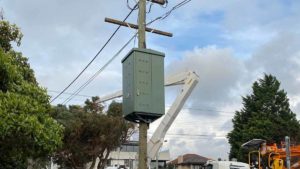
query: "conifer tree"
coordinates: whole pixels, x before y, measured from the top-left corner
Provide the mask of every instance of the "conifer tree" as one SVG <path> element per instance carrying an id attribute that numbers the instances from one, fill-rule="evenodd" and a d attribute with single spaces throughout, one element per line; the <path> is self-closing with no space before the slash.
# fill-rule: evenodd
<path id="1" fill-rule="evenodd" d="M 252 139 L 264 139 L 268 142 L 272 142 L 279 143 L 284 140 L 284 136 L 290 136 L 291 140 L 297 141 L 300 135 L 300 126 L 299 122 L 296 118 L 296 114 L 291 111 L 287 94 L 283 89 L 280 89 L 280 82 L 274 76 L 265 74 L 263 78 L 253 83 L 252 89 L 253 93 L 243 98 L 243 108 L 235 113 L 235 115 L 232 121 L 233 123 L 233 129 L 227 136 L 229 140 L 231 147 L 229 158 L 236 158 L 240 161 L 246 161 L 247 157 L 247 153 L 241 147 L 242 144 Z"/>

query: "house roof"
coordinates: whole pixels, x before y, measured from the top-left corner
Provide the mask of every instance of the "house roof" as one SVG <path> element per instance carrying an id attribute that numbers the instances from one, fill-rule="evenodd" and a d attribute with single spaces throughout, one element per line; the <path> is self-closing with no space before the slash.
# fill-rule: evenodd
<path id="1" fill-rule="evenodd" d="M 169 163 L 176 165 L 193 164 L 198 164 L 202 165 L 206 163 L 206 162 L 211 159 L 195 154 L 187 154 L 180 156 L 174 160 Z"/>

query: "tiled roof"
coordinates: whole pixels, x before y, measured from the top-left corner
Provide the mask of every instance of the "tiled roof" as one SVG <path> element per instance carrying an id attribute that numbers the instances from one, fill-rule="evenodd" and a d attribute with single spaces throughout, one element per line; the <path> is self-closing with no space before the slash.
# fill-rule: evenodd
<path id="1" fill-rule="evenodd" d="M 206 160 L 210 160 L 211 159 L 195 154 L 186 154 L 182 156 L 180 156 L 174 160 L 169 163 L 176 165 L 187 164 L 204 164 L 208 161 Z"/>

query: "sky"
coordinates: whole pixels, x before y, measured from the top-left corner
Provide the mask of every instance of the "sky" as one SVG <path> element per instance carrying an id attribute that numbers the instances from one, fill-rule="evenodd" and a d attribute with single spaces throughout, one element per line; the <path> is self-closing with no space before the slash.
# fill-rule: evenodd
<path id="1" fill-rule="evenodd" d="M 173 33 L 173 38 L 147 33 L 147 47 L 165 53 L 165 77 L 185 71 L 195 71 L 199 76 L 199 82 L 188 100 L 169 130 L 162 149 L 170 149 L 172 159 L 184 153 L 194 153 L 214 159 L 220 158 L 227 159 L 230 147 L 226 138 L 226 134 L 233 129 L 231 120 L 235 111 L 242 108 L 242 97 L 251 93 L 252 83 L 259 78 L 263 77 L 264 73 L 275 75 L 281 83 L 281 87 L 287 92 L 291 107 L 300 120 L 300 9 L 300 1 L 292 0 L 192 0 L 184 6 L 173 11 L 166 19 L 157 21 L 148 26 L 154 28 Z M 116 28 L 116 25 L 105 23 L 103 18 L 108 17 L 123 20 L 129 11 L 125 0 L 116 0 L 112 1 L 104 0 L 53 0 L 49 1 L 43 0 L 0 0 L 0 6 L 4 12 L 4 17 L 11 22 L 19 26 L 24 35 L 21 46 L 14 48 L 26 56 L 35 72 L 39 84 L 47 89 L 50 96 L 54 96 L 71 82 L 75 77 L 96 54 Z M 120 90 L 122 86 L 121 60 L 131 48 L 137 47 L 137 39 L 128 45 L 121 54 L 88 85 L 80 94 L 85 96 L 77 96 L 67 104 L 83 104 L 87 96 L 102 96 Z M 93 63 L 67 92 L 72 93 L 107 62 L 137 31 L 127 28 L 121 28 L 113 39 Z M 147 16 L 147 22 L 166 12 L 181 1 L 177 0 L 170 0 L 166 8 L 154 4 Z M 168 110 L 181 87 L 171 87 L 166 89 L 166 110 Z M 134 11 L 127 22 L 136 23 L 138 11 Z M 159 120 L 150 125 L 149 136 L 153 133 L 160 121 Z M 64 94 L 52 104 L 62 103 L 70 95 Z M 129 0 L 129 6 L 133 6 L 136 0 Z M 205 136 L 190 136 L 192 135 L 207 135 Z M 151 6 L 148 2 L 147 9 Z"/>

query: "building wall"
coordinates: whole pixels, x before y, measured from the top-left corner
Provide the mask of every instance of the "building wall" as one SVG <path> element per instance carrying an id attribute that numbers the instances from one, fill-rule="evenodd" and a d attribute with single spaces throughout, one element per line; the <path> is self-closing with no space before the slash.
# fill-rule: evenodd
<path id="1" fill-rule="evenodd" d="M 199 165 L 180 165 L 176 166 L 176 169 L 201 169 L 203 168 Z"/>
<path id="2" fill-rule="evenodd" d="M 180 165 L 175 168 L 177 169 L 191 169 L 191 166 L 185 165 Z"/>
<path id="3" fill-rule="evenodd" d="M 136 168 L 134 167 L 138 165 L 138 156 L 137 152 L 123 152 L 118 150 L 110 153 L 110 156 L 108 157 L 109 161 L 109 166 L 119 166 L 121 165 L 126 167 L 129 169 L 131 169 Z M 169 161 L 170 159 L 170 155 L 169 151 L 161 151 L 158 156 L 159 166 L 162 166 L 166 165 L 166 161 Z M 151 168 L 154 168 L 156 165 L 156 159 L 153 159 L 151 162 Z"/>
<path id="4" fill-rule="evenodd" d="M 135 169 L 138 164 L 138 159 L 137 146 L 127 145 L 122 147 L 121 149 L 119 148 L 114 151 L 111 152 L 108 158 L 108 166 L 113 166 L 111 167 L 118 166 L 125 166 L 126 168 L 127 169 Z M 170 155 L 169 151 L 163 151 L 159 153 L 158 162 L 159 160 L 159 165 L 162 166 L 168 161 L 170 160 Z M 151 168 L 152 168 L 157 165 L 155 165 L 156 159 L 153 159 L 151 163 Z M 90 164 L 91 163 L 87 164 L 87 168 L 89 168 Z M 97 165 L 99 161 L 99 159 L 97 159 L 96 163 Z M 53 167 L 52 169 L 57 169 L 57 167 Z M 97 168 L 96 165 L 94 169 L 96 169 Z"/>

